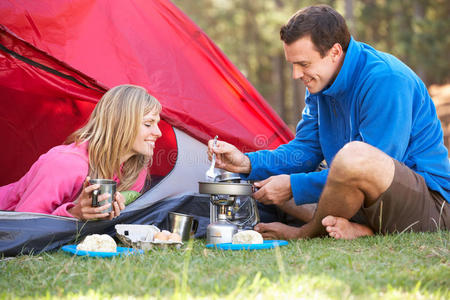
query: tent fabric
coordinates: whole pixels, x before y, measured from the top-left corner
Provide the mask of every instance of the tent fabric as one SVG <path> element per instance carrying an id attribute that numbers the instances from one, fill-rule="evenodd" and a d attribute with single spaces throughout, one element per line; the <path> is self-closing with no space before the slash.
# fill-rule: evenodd
<path id="1" fill-rule="evenodd" d="M 36 1 L 16 0 L 0 2 L 0 22 L 17 35 L 48 54 L 93 78 L 108 88 L 124 83 L 131 83 L 145 86 L 163 105 L 162 118 L 171 124 L 203 142 L 216 135 L 234 144 L 243 151 L 251 151 L 266 148 L 272 149 L 294 137 L 290 130 L 240 72 L 201 30 L 185 14 L 168 0 L 133 0 L 129 1 L 85 0 Z"/>
<path id="2" fill-rule="evenodd" d="M 57 60 L 16 37 L 4 27 L 0 26 L 0 132 L 0 140 L 6 144 L 1 148 L 0 163 L 2 167 L 0 173 L 0 185 L 4 185 L 17 180 L 25 173 L 41 154 L 45 153 L 51 147 L 62 143 L 70 133 L 83 124 L 98 100 L 106 89 L 98 85 L 91 79 L 64 65 Z M 65 74 L 65 78 L 58 75 Z M 44 66 L 47 70 L 39 67 Z M 48 72 L 52 69 L 54 73 Z"/>
<path id="3" fill-rule="evenodd" d="M 160 183 L 123 211 L 120 217 L 113 221 L 83 222 L 27 213 L 0 212 L 0 255 L 12 255 L 50 250 L 87 234 L 104 231 L 110 235 L 116 222 L 167 225 L 167 212 L 171 210 L 189 211 L 202 218 L 204 206 L 196 200 L 197 182 L 202 179 L 207 168 L 206 141 L 217 134 L 220 139 L 234 144 L 243 151 L 252 151 L 260 149 L 273 149 L 293 138 L 291 131 L 247 80 L 202 31 L 168 0 L 141 0 L 119 1 L 97 0 L 49 0 L 35 1 L 13 0 L 0 2 L 0 140 L 5 144 L 0 151 L 0 186 L 20 179 L 41 154 L 62 143 L 67 136 L 85 123 L 95 105 L 107 89 L 119 84 L 129 83 L 143 86 L 163 104 L 161 127 L 163 135 L 156 143 L 151 174 L 164 177 Z"/>
<path id="4" fill-rule="evenodd" d="M 0 82 L 0 140 L 6 142 L 6 147 L 2 148 L 0 158 L 0 185 L 5 185 L 18 180 L 24 175 L 41 154 L 45 153 L 52 147 L 60 144 L 76 129 L 83 125 L 96 104 L 106 90 L 93 79 L 72 68 L 66 64 L 52 57 L 19 38 L 5 27 L 0 24 Z M 157 142 L 154 154 L 158 159 L 158 163 L 151 166 L 151 174 L 163 176 L 169 173 L 174 165 L 177 153 L 176 141 L 172 126 L 164 121 L 160 121 L 160 130 L 165 133 Z"/>

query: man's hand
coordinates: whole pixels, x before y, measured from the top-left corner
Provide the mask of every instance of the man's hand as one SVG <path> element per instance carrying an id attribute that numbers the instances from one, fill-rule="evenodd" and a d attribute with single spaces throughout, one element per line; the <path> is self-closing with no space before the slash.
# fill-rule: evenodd
<path id="1" fill-rule="evenodd" d="M 270 204 L 281 205 L 288 201 L 292 198 L 292 193 L 289 175 L 279 175 L 275 176 L 272 176 L 262 181 L 256 182 L 253 185 L 260 189 L 253 194 L 253 198 L 260 202 L 264 204 Z"/>
<path id="2" fill-rule="evenodd" d="M 215 147 L 213 147 L 213 140 L 209 140 L 208 145 L 208 156 L 211 161 L 213 152 L 216 154 L 216 162 L 215 167 L 223 169 L 231 172 L 238 173 L 250 173 L 251 169 L 250 159 L 240 151 L 233 145 L 223 141 L 217 141 Z"/>

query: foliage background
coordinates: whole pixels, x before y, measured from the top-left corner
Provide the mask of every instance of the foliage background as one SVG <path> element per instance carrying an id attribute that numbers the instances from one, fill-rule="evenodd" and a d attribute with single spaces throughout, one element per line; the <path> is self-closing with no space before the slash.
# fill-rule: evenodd
<path id="1" fill-rule="evenodd" d="M 172 0 L 181 9 L 213 40 L 250 81 L 290 127 L 294 129 L 301 116 L 301 112 L 304 106 L 304 94 L 305 88 L 302 83 L 291 79 L 291 66 L 285 62 L 282 44 L 279 38 L 279 28 L 299 9 L 309 5 L 322 3 L 332 6 L 344 16 L 354 38 L 369 44 L 382 51 L 388 52 L 398 57 L 415 71 L 427 85 L 450 83 L 449 61 L 450 37 L 450 0 L 322 0 L 321 2 L 308 0 L 266 0 L 262 1 L 244 0 Z"/>

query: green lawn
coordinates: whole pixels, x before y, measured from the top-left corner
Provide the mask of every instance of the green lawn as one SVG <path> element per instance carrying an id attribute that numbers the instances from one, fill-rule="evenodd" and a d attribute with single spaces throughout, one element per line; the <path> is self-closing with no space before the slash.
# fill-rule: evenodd
<path id="1" fill-rule="evenodd" d="M 406 234 L 363 238 L 353 241 L 337 241 L 329 238 L 295 241 L 290 241 L 289 245 L 271 250 L 247 251 L 225 251 L 204 249 L 205 241 L 199 240 L 178 250 L 170 249 L 158 249 L 142 255 L 103 259 L 72 256 L 60 251 L 32 256 L 23 255 L 11 260 L 1 260 L 0 265 L 0 299 L 23 298 L 52 298 L 113 299 L 160 298 L 187 299 L 193 298 L 214 299 L 224 298 L 233 299 L 424 299 L 450 299 L 450 233 L 445 231 L 431 234 Z"/>

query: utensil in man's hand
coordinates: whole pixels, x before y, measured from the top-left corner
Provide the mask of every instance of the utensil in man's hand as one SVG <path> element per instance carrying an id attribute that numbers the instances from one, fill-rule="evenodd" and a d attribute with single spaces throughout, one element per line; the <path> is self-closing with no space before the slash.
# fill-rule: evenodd
<path id="1" fill-rule="evenodd" d="M 211 165 L 209 169 L 207 170 L 206 175 L 206 179 L 211 181 L 215 181 L 214 180 L 216 176 L 215 170 L 214 170 L 216 158 L 216 154 L 213 152 L 212 156 Z M 213 144 L 213 148 L 216 147 L 216 143 L 217 143 L 218 136 L 216 135 L 214 138 Z"/>

